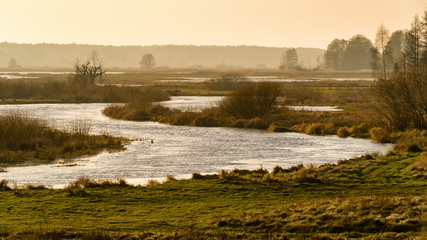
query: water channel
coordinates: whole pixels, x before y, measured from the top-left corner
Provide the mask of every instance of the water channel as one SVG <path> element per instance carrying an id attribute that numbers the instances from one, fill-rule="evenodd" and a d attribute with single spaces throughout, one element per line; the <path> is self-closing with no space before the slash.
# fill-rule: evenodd
<path id="1" fill-rule="evenodd" d="M 189 178 L 193 172 L 204 173 L 216 173 L 222 169 L 231 170 L 235 168 L 248 169 L 255 169 L 261 166 L 270 170 L 275 166 L 289 167 L 301 163 L 306 164 L 313 163 L 318 165 L 326 163 L 335 163 L 339 160 L 350 158 L 372 152 L 385 153 L 391 148 L 391 144 L 378 144 L 368 140 L 348 138 L 344 139 L 333 136 L 320 137 L 294 133 L 273 133 L 265 131 L 227 128 L 215 128 L 172 126 L 151 122 L 137 122 L 114 120 L 104 116 L 101 112 L 108 104 L 30 104 L 26 105 L 0 105 L 0 115 L 13 111 L 27 114 L 28 116 L 47 120 L 51 126 L 68 130 L 77 121 L 85 121 L 91 124 L 91 134 L 105 133 L 139 140 L 130 142 L 126 151 L 112 153 L 104 152 L 96 156 L 86 157 L 68 162 L 60 161 L 47 165 L 11 167 L 0 173 L 0 179 L 7 179 L 15 182 L 20 185 L 28 183 L 41 184 L 56 187 L 61 187 L 82 176 L 88 176 L 95 179 L 110 179 L 123 178 L 132 184 L 144 184 L 150 179 L 161 179 L 168 175 L 172 175 L 178 178 Z"/>

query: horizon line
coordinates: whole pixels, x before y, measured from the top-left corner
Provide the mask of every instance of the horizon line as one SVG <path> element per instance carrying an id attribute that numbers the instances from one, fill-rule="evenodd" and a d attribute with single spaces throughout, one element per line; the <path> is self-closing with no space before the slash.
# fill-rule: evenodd
<path id="1" fill-rule="evenodd" d="M 244 44 L 238 45 L 215 45 L 211 44 L 209 45 L 187 44 L 162 44 L 140 45 L 123 45 L 103 44 L 81 43 L 77 43 L 73 42 L 69 43 L 62 43 L 46 42 L 32 43 L 20 42 L 16 42 L 2 41 L 0 44 L 7 44 L 30 45 L 74 45 L 91 46 L 114 47 L 140 47 L 163 46 L 182 46 L 205 47 L 253 47 L 276 48 L 280 48 L 287 49 L 291 48 L 300 49 L 317 49 L 326 50 L 325 48 L 313 47 L 282 47 L 274 46 L 254 45 L 248 45 Z"/>

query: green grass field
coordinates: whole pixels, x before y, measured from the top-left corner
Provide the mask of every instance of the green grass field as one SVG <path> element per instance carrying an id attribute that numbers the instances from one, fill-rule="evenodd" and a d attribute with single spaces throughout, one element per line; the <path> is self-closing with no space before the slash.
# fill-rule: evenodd
<path id="1" fill-rule="evenodd" d="M 152 184 L 148 186 L 128 186 L 121 182 L 105 184 L 101 182 L 87 183 L 83 179 L 65 189 L 39 189 L 35 186 L 24 186 L 18 189 L 10 189 L 3 184 L 0 193 L 0 237 L 7 239 L 42 239 L 46 238 L 95 239 L 345 239 L 349 238 L 384 239 L 422 239 L 426 236 L 427 184 L 426 168 L 427 156 L 425 152 L 377 157 L 368 155 L 360 158 L 340 162 L 336 165 L 296 168 L 268 173 L 264 171 L 236 171 L 210 176 L 195 175 L 192 180 L 170 180 L 162 184 Z"/>

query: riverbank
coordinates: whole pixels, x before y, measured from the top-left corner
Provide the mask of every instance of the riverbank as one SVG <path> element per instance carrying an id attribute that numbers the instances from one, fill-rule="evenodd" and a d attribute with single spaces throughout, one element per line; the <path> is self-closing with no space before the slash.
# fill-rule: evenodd
<path id="1" fill-rule="evenodd" d="M 374 238 L 401 239 L 423 239 L 426 235 L 427 186 L 426 182 L 427 152 L 401 152 L 380 156 L 370 155 L 321 166 L 299 166 L 287 169 L 275 168 L 271 173 L 263 169 L 251 171 L 237 170 L 204 176 L 196 173 L 191 180 L 176 180 L 170 175 L 165 182 L 150 181 L 147 186 L 131 186 L 122 181 L 95 181 L 83 178 L 62 189 L 57 190 L 29 185 L 13 189 L 2 184 L 0 188 L 2 199 L 0 206 L 0 236 L 6 239 L 95 239 L 302 239 L 340 239 L 347 238 L 370 239 Z"/>

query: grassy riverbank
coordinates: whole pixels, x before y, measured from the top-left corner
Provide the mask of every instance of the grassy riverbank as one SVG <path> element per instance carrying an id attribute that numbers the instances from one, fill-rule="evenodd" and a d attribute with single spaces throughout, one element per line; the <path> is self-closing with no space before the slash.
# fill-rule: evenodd
<path id="1" fill-rule="evenodd" d="M 384 156 L 368 155 L 358 158 L 340 162 L 336 165 L 312 166 L 299 166 L 288 169 L 276 168 L 270 173 L 262 169 L 253 171 L 237 170 L 230 172 L 223 171 L 217 175 L 203 176 L 196 174 L 189 180 L 175 180 L 172 176 L 162 185 L 152 180 L 148 186 L 129 186 L 123 181 L 96 181 L 82 178 L 63 189 L 56 190 L 28 185 L 12 189 L 4 180 L 0 186 L 0 209 L 0 237 L 7 239 L 209 239 L 345 239 L 349 238 L 372 239 L 422 239 L 426 237 L 427 211 L 427 153 L 424 145 L 424 152 L 397 152 Z"/>
<path id="2" fill-rule="evenodd" d="M 47 163 L 62 158 L 69 159 L 89 155 L 93 155 L 105 150 L 111 150 L 115 151 L 124 149 L 124 145 L 127 141 L 126 139 L 114 137 L 107 135 L 89 135 L 90 127 L 90 123 L 80 122 L 75 123 L 72 131 L 65 131 L 52 128 L 48 126 L 47 122 L 40 120 L 18 115 L 17 113 L 12 115 L 0 116 L 0 166 L 7 166 L 19 164 L 34 164 Z"/>

